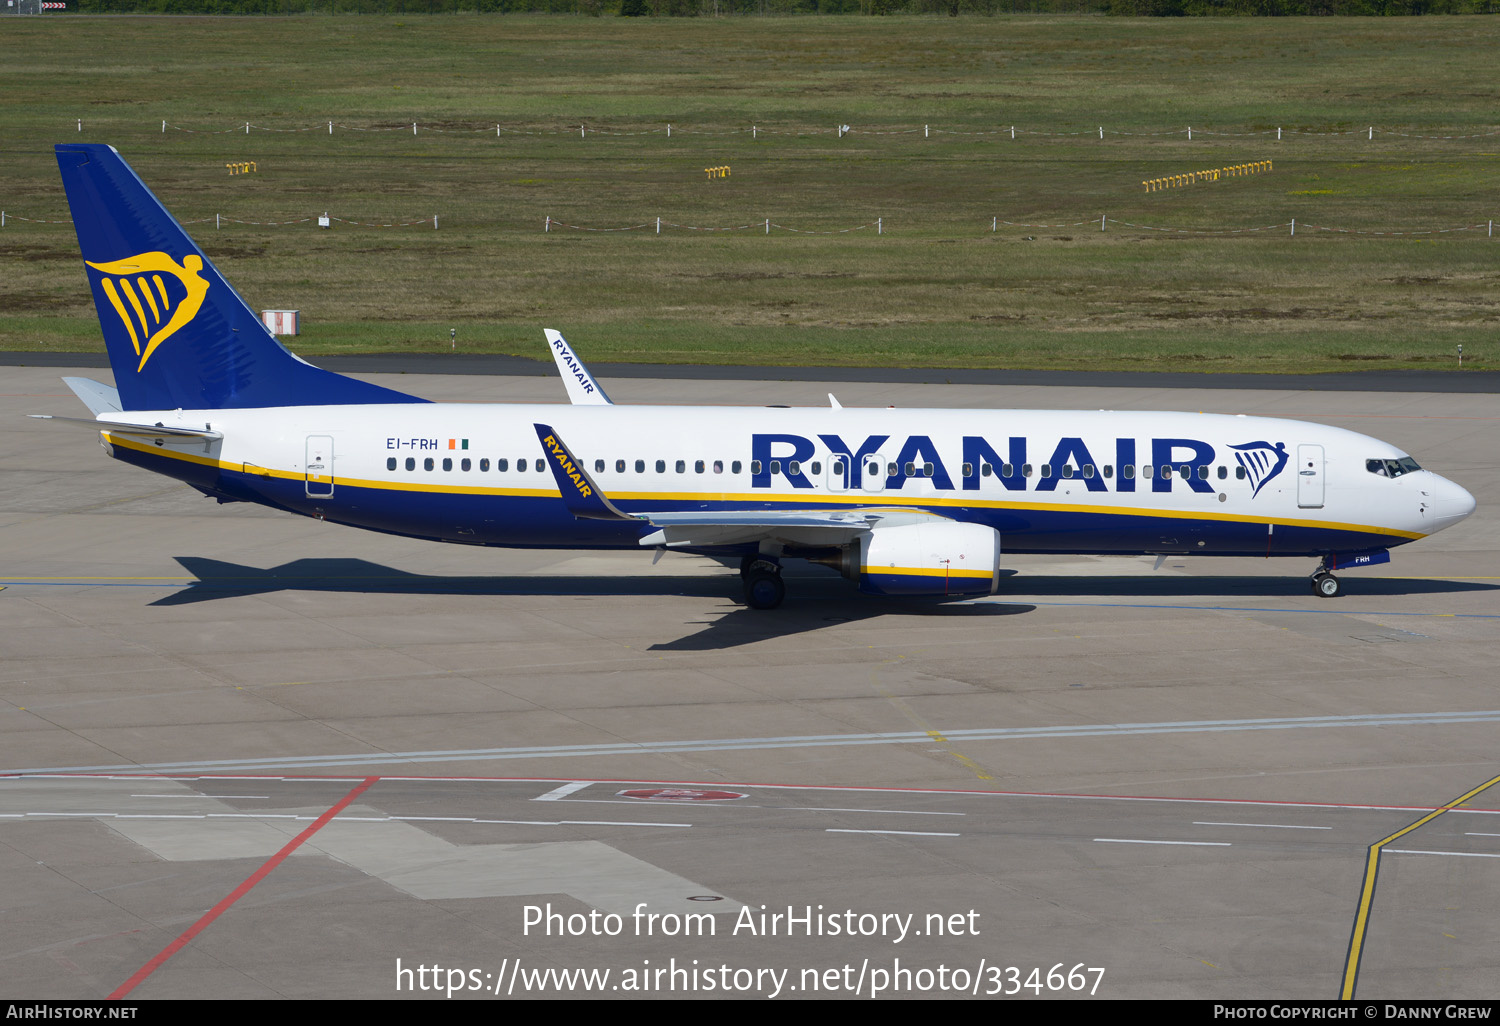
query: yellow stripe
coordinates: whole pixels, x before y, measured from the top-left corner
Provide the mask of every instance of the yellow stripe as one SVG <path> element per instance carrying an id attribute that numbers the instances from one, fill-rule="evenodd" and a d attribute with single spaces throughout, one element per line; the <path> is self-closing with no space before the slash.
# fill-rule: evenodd
<path id="1" fill-rule="evenodd" d="M 141 347 L 136 330 L 115 288 L 113 281 L 108 278 L 101 278 L 101 284 L 107 296 L 130 335 L 135 352 L 139 355 Z"/>
<path id="2" fill-rule="evenodd" d="M 604 492 L 611 501 L 668 502 L 691 501 L 741 502 L 757 504 L 772 502 L 807 504 L 913 508 L 920 513 L 930 507 L 956 507 L 1001 509 L 1020 514 L 1031 512 L 1085 513 L 1205 522 L 1272 524 L 1277 526 L 1343 530 L 1415 540 L 1425 538 L 1426 534 L 1370 525 L 1302 519 L 1130 507 L 1088 506 L 1051 503 L 1026 503 L 976 498 L 948 498 L 882 493 L 848 496 L 818 494 L 795 496 L 785 494 L 709 492 L 636 492 L 608 489 Z M 561 496 L 556 488 L 537 489 L 447 485 L 338 477 L 338 482 L 351 487 L 437 493 L 542 497 Z M 161 449 L 121 438 L 112 440 L 117 445 L 239 472 L 243 464 Z M 302 473 L 260 467 L 256 476 L 302 481 Z"/>
<path id="3" fill-rule="evenodd" d="M 144 333 L 149 331 L 144 311 L 133 287 L 129 279 L 121 279 L 120 284 L 126 296 L 139 318 Z"/>
<path id="4" fill-rule="evenodd" d="M 1372 905 L 1381 848 L 1469 800 L 1500 781 L 1500 776 L 1496 776 L 1444 805 L 1404 828 L 1372 845 L 1367 854 L 1366 867 L 1344 972 L 1341 1000 L 1353 1000 L 1368 918 Z"/>
<path id="5" fill-rule="evenodd" d="M 153 294 L 146 279 L 142 279 L 140 290 L 146 302 L 151 309 L 153 321 L 158 325 L 161 321 L 161 316 Z"/>
<path id="6" fill-rule="evenodd" d="M 887 575 L 918 576 L 946 576 L 976 578 L 988 578 L 993 576 L 993 571 L 962 569 L 896 567 L 877 566 L 861 566 L 862 573 L 871 573 Z"/>

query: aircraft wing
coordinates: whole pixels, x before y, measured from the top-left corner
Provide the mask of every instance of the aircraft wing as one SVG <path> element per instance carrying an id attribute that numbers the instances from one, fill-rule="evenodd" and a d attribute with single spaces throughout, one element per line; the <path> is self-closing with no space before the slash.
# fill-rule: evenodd
<path id="1" fill-rule="evenodd" d="M 570 403 L 577 405 L 614 405 L 610 399 L 560 333 L 553 329 L 543 329 L 546 339 L 568 393 Z"/>
<path id="2" fill-rule="evenodd" d="M 847 543 L 879 526 L 890 527 L 913 523 L 941 521 L 946 518 L 913 509 L 881 507 L 789 511 L 753 510 L 678 511 L 643 513 L 638 516 L 658 529 L 638 540 L 642 547 L 689 548 L 729 545 L 764 540 L 776 540 L 795 544 L 838 545 Z"/>
<path id="3" fill-rule="evenodd" d="M 748 510 L 668 511 L 631 514 L 621 511 L 608 499 L 589 475 L 584 461 L 576 457 L 552 427 L 539 423 L 533 425 L 566 506 L 577 519 L 637 521 L 657 528 L 639 539 L 642 547 L 684 548 L 728 545 L 763 540 L 777 540 L 797 544 L 842 545 L 875 528 L 947 520 L 931 513 L 898 507 L 837 508 L 822 510 Z"/>

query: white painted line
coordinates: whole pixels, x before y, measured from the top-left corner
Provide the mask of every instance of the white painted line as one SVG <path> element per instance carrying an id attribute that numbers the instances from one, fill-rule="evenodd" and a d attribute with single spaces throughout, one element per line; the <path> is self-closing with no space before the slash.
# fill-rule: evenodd
<path id="1" fill-rule="evenodd" d="M 556 801 L 592 785 L 593 781 L 574 781 L 558 787 L 542 795 L 533 798 L 534 801 Z"/>
<path id="2" fill-rule="evenodd" d="M 1494 833 L 1472 832 L 1468 832 L 1464 835 L 1467 836 L 1500 837 L 1500 834 Z"/>
<path id="3" fill-rule="evenodd" d="M 824 832 L 832 832 L 862 834 L 896 835 L 911 836 L 931 836 L 954 837 L 962 836 L 958 833 L 928 832 L 893 830 L 866 830 L 831 828 L 827 828 Z"/>
<path id="4" fill-rule="evenodd" d="M 193 793 L 195 794 L 133 794 L 129 797 L 138 798 L 196 799 L 202 798 L 211 799 L 269 799 L 270 796 L 260 795 L 218 795 Z"/>
<path id="5" fill-rule="evenodd" d="M 1382 852 L 1389 853 L 1443 855 L 1466 857 L 1477 857 L 1500 858 L 1500 853 L 1461 852 L 1393 849 L 1385 848 Z"/>
<path id="6" fill-rule="evenodd" d="M 950 816 L 964 816 L 968 814 L 961 812 L 904 810 L 857 808 L 784 807 L 771 807 L 781 811 L 820 811 L 866 813 L 907 814 L 917 815 Z"/>
<path id="7" fill-rule="evenodd" d="M 559 821 L 561 825 L 611 825 L 645 827 L 671 827 L 686 828 L 694 825 L 690 823 L 643 822 L 615 821 L 577 821 L 565 820 Z"/>
<path id="8" fill-rule="evenodd" d="M 1204 821 L 1193 821 L 1194 825 L 1241 827 L 1287 829 L 1322 830 L 1332 830 L 1331 826 L 1319 826 L 1255 823 L 1222 822 Z"/>
<path id="9" fill-rule="evenodd" d="M 289 768 L 308 769 L 341 766 L 569 758 L 876 745 L 902 745 L 932 741 L 928 731 L 893 732 L 704 739 L 475 749 L 353 753 L 135 765 L 77 766 L 16 769 L 4 771 L 13 775 L 134 771 L 141 774 L 180 771 L 248 771 L 262 767 L 284 773 Z M 1500 722 L 1500 709 L 1478 711 L 1123 723 L 1084 724 L 1012 728 L 969 728 L 940 731 L 951 742 L 1006 741 L 1295 729 L 1368 728 L 1404 725 L 1438 725 Z"/>
<path id="10" fill-rule="evenodd" d="M 1232 846 L 1230 842 L 1207 842 L 1160 840 L 1134 839 L 1102 838 L 1094 838 L 1094 842 L 1111 843 L 1144 844 L 1161 845 L 1200 846 Z"/>

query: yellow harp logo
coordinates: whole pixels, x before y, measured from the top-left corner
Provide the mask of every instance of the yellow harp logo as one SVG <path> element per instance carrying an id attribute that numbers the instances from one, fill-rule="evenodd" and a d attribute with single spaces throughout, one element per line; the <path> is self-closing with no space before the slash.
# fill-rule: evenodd
<path id="1" fill-rule="evenodd" d="M 167 253 L 156 251 L 105 263 L 84 262 L 102 274 L 101 285 L 107 297 L 123 323 L 140 358 L 137 370 L 141 370 L 155 349 L 194 318 L 201 307 L 210 284 L 199 275 L 203 265 L 202 257 L 190 253 L 179 266 Z"/>

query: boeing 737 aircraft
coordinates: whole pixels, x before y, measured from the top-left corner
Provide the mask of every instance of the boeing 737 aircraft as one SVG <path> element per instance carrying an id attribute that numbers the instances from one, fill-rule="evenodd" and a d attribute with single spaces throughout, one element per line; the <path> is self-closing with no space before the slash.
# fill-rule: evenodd
<path id="1" fill-rule="evenodd" d="M 253 502 L 322 520 L 401 535 L 484 546 L 677 550 L 740 563 L 748 605 L 771 609 L 783 599 L 782 560 L 803 559 L 835 568 L 871 595 L 974 596 L 996 591 L 1002 553 L 1294 556 L 1319 560 L 1311 588 L 1330 598 L 1342 589 L 1332 571 L 1387 562 L 1389 549 L 1450 527 L 1475 510 L 1473 496 L 1386 442 L 1335 427 L 1278 419 L 1203 414 L 841 408 L 748 408 L 613 405 L 557 332 L 546 333 L 573 402 L 566 405 L 441 405 L 314 367 L 286 351 L 111 146 L 69 143 L 55 149 L 116 382 L 114 388 L 84 379 L 64 379 L 90 409 L 104 448 L 114 458 L 178 479 L 221 502 Z"/>

